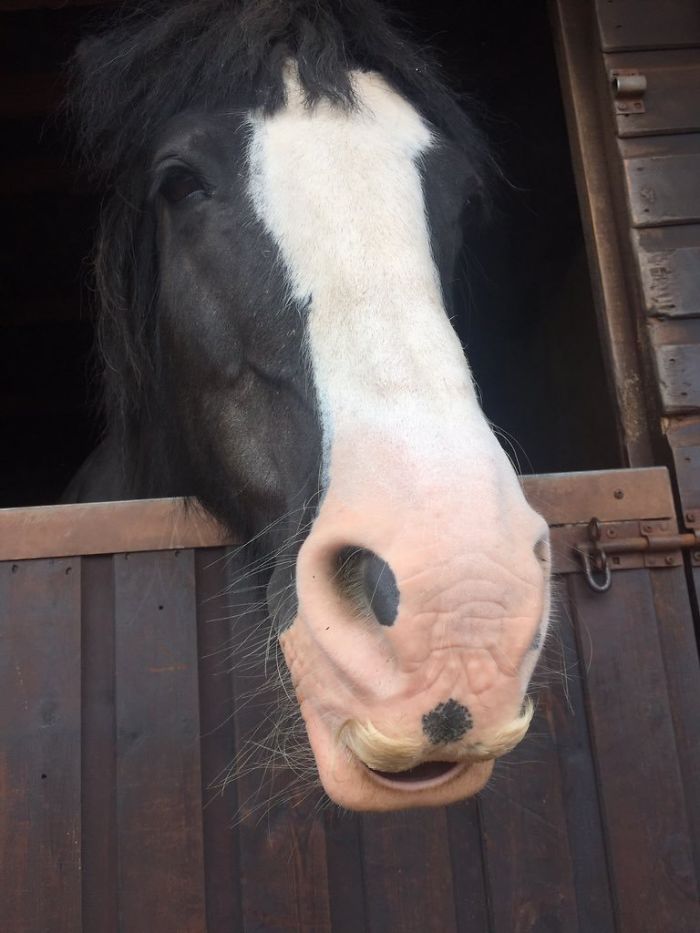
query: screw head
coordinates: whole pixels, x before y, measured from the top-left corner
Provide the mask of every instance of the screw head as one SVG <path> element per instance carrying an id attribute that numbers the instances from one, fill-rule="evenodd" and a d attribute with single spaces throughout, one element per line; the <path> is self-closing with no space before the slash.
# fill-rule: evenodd
<path id="1" fill-rule="evenodd" d="M 616 533 L 615 529 L 611 528 L 609 528 L 606 533 L 608 537 L 615 537 Z"/>
<path id="2" fill-rule="evenodd" d="M 624 498 L 624 490 L 620 489 L 616 489 L 614 492 L 614 497 L 619 500 Z"/>
<path id="3" fill-rule="evenodd" d="M 688 511 L 690 512 L 686 512 L 685 517 L 687 523 L 692 524 L 695 522 L 696 518 L 696 514 L 693 512 Z"/>
<path id="4" fill-rule="evenodd" d="M 674 559 L 671 555 L 667 555 L 665 558 L 665 563 L 670 566 L 674 564 Z"/>

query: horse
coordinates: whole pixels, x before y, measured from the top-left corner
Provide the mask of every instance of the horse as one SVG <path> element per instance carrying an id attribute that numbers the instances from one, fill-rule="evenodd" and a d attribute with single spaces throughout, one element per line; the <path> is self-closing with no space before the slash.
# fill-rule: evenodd
<path id="1" fill-rule="evenodd" d="M 86 166 L 106 189 L 94 261 L 105 425 L 103 440 L 71 482 L 66 502 L 185 495 L 252 542 L 265 559 L 264 594 L 270 636 L 281 645 L 323 789 L 333 801 L 351 810 L 385 810 L 442 805 L 474 795 L 487 783 L 495 760 L 524 738 L 533 712 L 528 688 L 550 620 L 550 557 L 547 525 L 525 500 L 516 474 L 481 409 L 464 350 L 453 328 L 453 287 L 465 229 L 475 226 L 493 174 L 493 162 L 482 134 L 432 62 L 376 0 L 189 0 L 145 6 L 80 44 L 74 60 L 71 105 Z"/>

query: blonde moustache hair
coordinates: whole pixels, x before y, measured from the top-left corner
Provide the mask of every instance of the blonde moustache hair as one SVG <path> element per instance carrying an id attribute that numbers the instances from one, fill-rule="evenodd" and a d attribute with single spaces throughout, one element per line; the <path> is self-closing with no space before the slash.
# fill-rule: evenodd
<path id="1" fill-rule="evenodd" d="M 397 738 L 386 736 L 370 722 L 362 723 L 356 720 L 347 720 L 338 732 L 338 741 L 352 752 L 361 761 L 374 771 L 397 772 L 408 770 L 427 760 L 439 760 L 437 746 L 430 745 L 422 738 L 407 737 Z M 520 715 L 484 742 L 470 742 L 452 743 L 449 760 L 462 761 L 487 761 L 501 756 L 512 750 L 526 734 L 534 713 L 534 706 L 529 696 L 525 701 Z"/>

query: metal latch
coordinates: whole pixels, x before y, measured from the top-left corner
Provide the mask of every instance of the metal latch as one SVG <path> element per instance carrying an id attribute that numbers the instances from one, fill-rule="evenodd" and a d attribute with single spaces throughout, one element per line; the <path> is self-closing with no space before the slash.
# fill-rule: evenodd
<path id="1" fill-rule="evenodd" d="M 693 550 L 692 559 L 694 564 L 700 564 L 700 530 L 683 533 L 668 532 L 668 522 L 639 522 L 640 535 L 617 537 L 614 527 L 607 528 L 605 535 L 600 521 L 593 517 L 588 525 L 589 542 L 578 547 L 588 585 L 597 592 L 605 592 L 611 587 L 613 567 L 622 567 L 626 555 L 643 555 L 645 567 L 677 566 L 682 563 L 681 551 Z"/>
<path id="2" fill-rule="evenodd" d="M 643 97 L 647 89 L 647 79 L 645 75 L 635 69 L 614 69 L 609 72 L 613 94 L 616 113 L 626 115 L 633 113 L 644 113 L 646 109 Z"/>

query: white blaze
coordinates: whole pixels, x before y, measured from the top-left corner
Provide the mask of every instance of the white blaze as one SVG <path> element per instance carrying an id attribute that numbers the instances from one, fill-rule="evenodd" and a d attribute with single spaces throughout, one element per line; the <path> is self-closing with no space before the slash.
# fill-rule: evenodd
<path id="1" fill-rule="evenodd" d="M 419 167 L 421 159 L 434 143 L 433 133 L 414 108 L 377 74 L 355 72 L 352 78 L 359 107 L 348 111 L 324 101 L 308 108 L 295 78 L 288 78 L 288 105 L 272 116 L 252 115 L 250 148 L 251 194 L 256 213 L 277 244 L 286 265 L 293 297 L 308 308 L 309 349 L 324 433 L 327 470 L 330 440 L 355 432 L 359 423 L 383 438 L 392 438 L 434 458 L 439 444 L 439 460 L 463 458 L 469 434 L 470 455 L 492 453 L 494 440 L 480 412 L 462 349 L 445 312 L 438 271 L 432 255 Z"/>

